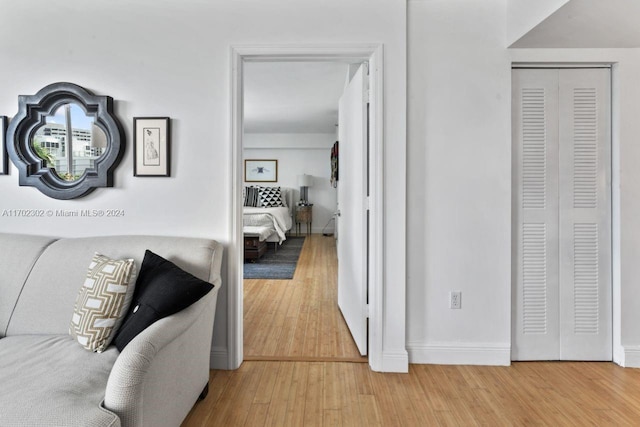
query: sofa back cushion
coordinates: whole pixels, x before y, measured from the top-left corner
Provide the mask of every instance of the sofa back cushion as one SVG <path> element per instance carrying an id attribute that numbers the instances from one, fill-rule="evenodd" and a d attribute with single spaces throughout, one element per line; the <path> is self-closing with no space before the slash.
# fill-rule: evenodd
<path id="1" fill-rule="evenodd" d="M 28 275 L 36 261 L 48 245 L 52 243 L 55 239 L 47 237 L 0 233 L 0 338 L 5 336 L 10 318 Z"/>
<path id="2" fill-rule="evenodd" d="M 50 245 L 37 260 L 20 296 L 7 330 L 7 335 L 26 334 L 67 334 L 77 294 L 84 281 L 87 270 L 95 251 L 116 259 L 133 258 L 139 271 L 146 249 L 150 250 L 173 262 L 181 268 L 201 279 L 208 281 L 219 280 L 220 265 L 212 266 L 214 252 L 222 249 L 214 240 L 190 238 L 154 236 L 107 236 L 101 237 L 62 239 Z"/>

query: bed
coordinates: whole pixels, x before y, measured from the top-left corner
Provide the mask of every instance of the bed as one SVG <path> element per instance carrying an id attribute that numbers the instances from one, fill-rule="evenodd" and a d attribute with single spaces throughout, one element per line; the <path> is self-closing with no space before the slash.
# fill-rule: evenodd
<path id="1" fill-rule="evenodd" d="M 247 237 L 256 237 L 258 241 L 273 242 L 280 244 L 287 238 L 286 234 L 291 230 L 293 223 L 292 217 L 293 193 L 292 189 L 275 187 L 246 187 L 244 196 L 245 204 L 243 208 L 243 234 Z M 256 188 L 263 192 L 268 191 L 270 192 L 277 188 L 280 193 L 280 199 L 285 206 L 271 206 L 267 207 L 257 206 L 246 206 L 247 203 L 252 204 L 259 204 L 259 201 L 247 202 L 248 195 Z M 262 197 L 262 202 L 266 198 Z"/>

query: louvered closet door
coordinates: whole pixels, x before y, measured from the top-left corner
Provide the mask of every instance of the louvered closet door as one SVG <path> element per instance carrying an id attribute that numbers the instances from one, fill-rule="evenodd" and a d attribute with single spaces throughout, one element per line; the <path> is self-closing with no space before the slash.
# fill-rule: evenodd
<path id="1" fill-rule="evenodd" d="M 512 77 L 513 84 L 512 97 L 513 112 L 514 200 L 513 212 L 515 216 L 513 235 L 516 241 L 513 247 L 515 251 L 513 270 L 515 282 L 513 293 L 514 299 L 512 354 L 514 360 L 532 360 L 559 359 L 559 301 L 558 194 L 558 73 L 547 70 L 513 70 Z"/>
<path id="2" fill-rule="evenodd" d="M 560 144 L 560 272 L 561 340 L 560 355 L 562 360 L 612 360 L 611 270 L 610 169 L 610 73 L 608 69 L 582 69 L 578 70 L 560 70 L 559 77 L 560 122 L 559 126 Z"/>
<path id="3" fill-rule="evenodd" d="M 610 181 L 610 91 L 609 69 L 517 69 L 512 72 L 513 156 L 513 208 L 514 222 L 512 359 L 517 360 L 611 360 L 611 352 Z"/>

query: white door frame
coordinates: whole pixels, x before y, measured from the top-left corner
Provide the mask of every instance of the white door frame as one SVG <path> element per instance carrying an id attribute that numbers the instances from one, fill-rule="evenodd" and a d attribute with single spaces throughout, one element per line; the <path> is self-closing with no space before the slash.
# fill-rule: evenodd
<path id="1" fill-rule="evenodd" d="M 242 209 L 243 105 L 243 63 L 247 61 L 272 62 L 279 61 L 368 61 L 370 69 L 370 133 L 370 225 L 369 298 L 369 363 L 372 370 L 383 371 L 383 329 L 384 325 L 383 282 L 383 149 L 383 48 L 381 44 L 359 44 L 355 45 L 287 45 L 231 46 L 231 134 L 232 148 L 231 152 L 232 174 L 231 180 L 232 198 L 232 226 L 228 256 L 227 309 L 227 327 L 228 369 L 237 369 L 243 361 L 243 290 Z"/>

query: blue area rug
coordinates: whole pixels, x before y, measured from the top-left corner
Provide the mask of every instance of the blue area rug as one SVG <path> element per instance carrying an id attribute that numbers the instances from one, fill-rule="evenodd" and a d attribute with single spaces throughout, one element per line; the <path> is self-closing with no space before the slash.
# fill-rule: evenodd
<path id="1" fill-rule="evenodd" d="M 298 261 L 305 238 L 303 235 L 302 237 L 289 237 L 275 250 L 270 242 L 267 252 L 259 259 L 254 262 L 248 261 L 244 263 L 244 279 L 269 279 L 282 280 L 293 279 Z"/>

